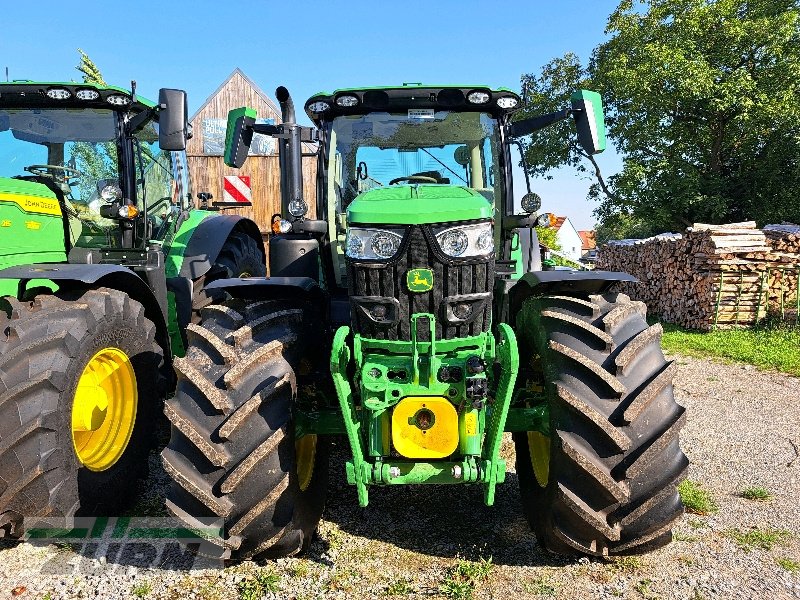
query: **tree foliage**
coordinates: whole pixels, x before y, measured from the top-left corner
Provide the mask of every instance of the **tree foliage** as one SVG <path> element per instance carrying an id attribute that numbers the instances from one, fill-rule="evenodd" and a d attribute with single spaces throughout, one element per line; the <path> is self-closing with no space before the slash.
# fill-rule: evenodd
<path id="1" fill-rule="evenodd" d="M 83 83 L 93 83 L 104 86 L 107 85 L 100 70 L 91 59 L 83 50 L 79 48 L 78 51 L 80 55 L 80 63 L 76 68 L 82 75 Z"/>
<path id="2" fill-rule="evenodd" d="M 84 142 L 76 142 L 72 144 L 70 160 L 74 166 L 82 174 L 77 183 L 79 197 L 85 201 L 96 194 L 97 181 L 105 179 L 118 177 L 118 166 L 116 144 L 112 142 L 100 142 L 96 143 Z M 83 74 L 83 82 L 97 84 L 103 86 L 107 85 L 100 70 L 86 53 L 82 50 L 78 49 L 81 59 L 76 69 Z"/>
<path id="3" fill-rule="evenodd" d="M 548 248 L 554 250 L 561 250 L 561 246 L 557 239 L 557 231 L 555 228 L 547 227 L 535 227 L 539 242 Z"/>
<path id="4" fill-rule="evenodd" d="M 800 39 L 800 11 L 795 0 L 650 0 L 645 3 L 622 0 L 607 23 L 608 41 L 597 47 L 585 68 L 572 53 L 548 62 L 539 76 L 522 75 L 525 114 L 539 114 L 565 106 L 570 91 L 582 87 L 596 88 L 603 95 L 609 136 L 624 159 L 623 171 L 604 179 L 596 164 L 574 144 L 575 135 L 565 124 L 534 136 L 525 157 L 538 165 L 530 170 L 539 176 L 554 167 L 565 165 L 594 170 L 595 182 L 588 195 L 600 201 L 598 239 L 639 235 L 680 229 L 693 222 L 727 222 L 754 219 L 760 222 L 788 220 L 800 221 Z"/>

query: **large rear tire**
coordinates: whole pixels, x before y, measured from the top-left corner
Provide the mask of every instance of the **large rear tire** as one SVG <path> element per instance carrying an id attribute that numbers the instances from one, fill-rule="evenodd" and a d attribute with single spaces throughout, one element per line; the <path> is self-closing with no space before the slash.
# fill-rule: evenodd
<path id="1" fill-rule="evenodd" d="M 179 382 L 174 398 L 166 402 L 165 412 L 172 425 L 170 442 L 162 454 L 163 465 L 172 480 L 167 502 L 168 509 L 190 527 L 200 526 L 200 519 L 224 518 L 224 537 L 218 541 L 217 556 L 233 559 L 284 556 L 307 550 L 324 508 L 327 482 L 328 451 L 322 439 L 307 435 L 296 441 L 291 409 L 298 392 L 298 369 L 309 366 L 308 356 L 313 352 L 312 331 L 305 308 L 274 301 L 247 302 L 232 300 L 202 310 L 203 324 L 188 327 L 189 344 L 186 357 L 175 362 Z"/>
<path id="2" fill-rule="evenodd" d="M 523 356 L 541 360 L 550 412 L 550 438 L 535 432 L 515 434 L 518 473 L 525 514 L 542 547 L 560 554 L 614 555 L 643 553 L 664 545 L 672 540 L 671 526 L 684 512 L 676 487 L 685 474 L 689 462 L 679 447 L 678 433 L 685 421 L 685 410 L 675 402 L 672 381 L 675 367 L 665 359 L 660 347 L 661 325 L 647 326 L 644 305 L 621 294 L 592 295 L 588 300 L 555 296 L 528 299 L 517 321 Z"/>
<path id="3" fill-rule="evenodd" d="M 0 333 L 0 526 L 8 535 L 19 536 L 22 517 L 70 517 L 76 515 L 115 514 L 126 500 L 135 497 L 136 483 L 147 476 L 147 456 L 155 441 L 153 422 L 164 391 L 163 352 L 155 340 L 156 326 L 146 317 L 143 306 L 120 291 L 102 288 L 66 298 L 43 294 L 26 303 L 9 297 L 2 301 L 8 313 L 3 312 Z"/>
<path id="4" fill-rule="evenodd" d="M 266 268 L 265 259 L 255 239 L 241 231 L 233 231 L 226 240 L 217 258 L 209 271 L 194 282 L 192 304 L 192 322 L 199 323 L 201 319 L 200 312 L 203 308 L 216 301 L 224 300 L 224 293 L 209 294 L 204 287 L 216 279 L 246 277 L 266 277 Z"/>

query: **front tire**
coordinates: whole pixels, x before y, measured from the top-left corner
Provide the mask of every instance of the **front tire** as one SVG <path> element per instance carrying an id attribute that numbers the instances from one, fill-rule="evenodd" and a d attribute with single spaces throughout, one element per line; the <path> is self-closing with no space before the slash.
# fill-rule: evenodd
<path id="1" fill-rule="evenodd" d="M 167 498 L 168 509 L 190 527 L 197 527 L 203 519 L 224 518 L 224 537 L 216 542 L 218 557 L 233 559 L 286 556 L 307 550 L 324 508 L 327 482 L 327 448 L 322 439 L 307 435 L 296 441 L 292 410 L 298 387 L 298 370 L 312 352 L 311 331 L 304 308 L 274 301 L 247 302 L 233 300 L 204 308 L 202 324 L 188 327 L 189 346 L 185 357 L 174 362 L 179 379 L 175 397 L 166 403 L 165 411 L 172 424 L 171 440 L 161 456 L 165 470 L 173 480 Z"/>
<path id="2" fill-rule="evenodd" d="M 685 422 L 685 409 L 675 402 L 672 381 L 675 366 L 664 358 L 660 347 L 661 325 L 647 326 L 645 306 L 621 294 L 591 295 L 588 300 L 555 296 L 528 299 L 518 318 L 518 335 L 522 340 L 523 356 L 540 357 L 550 412 L 550 438 L 535 432 L 514 434 L 523 510 L 542 547 L 561 554 L 615 555 L 644 553 L 666 544 L 672 539 L 671 526 L 684 512 L 676 487 L 684 477 L 689 463 L 679 446 L 678 434 Z"/>
<path id="3" fill-rule="evenodd" d="M 118 290 L 99 288 L 68 299 L 44 294 L 28 302 L 5 298 L 9 310 L 0 329 L 0 527 L 13 536 L 22 532 L 19 527 L 22 517 L 96 515 L 118 510 L 125 500 L 134 497 L 137 482 L 147 476 L 147 456 L 155 441 L 153 425 L 158 398 L 163 397 L 163 352 L 155 341 L 156 326 L 145 316 L 143 305 Z"/>

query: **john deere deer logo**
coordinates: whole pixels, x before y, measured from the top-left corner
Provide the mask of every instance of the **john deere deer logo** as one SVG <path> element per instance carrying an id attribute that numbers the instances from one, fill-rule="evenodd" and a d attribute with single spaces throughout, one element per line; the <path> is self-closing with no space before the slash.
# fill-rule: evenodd
<path id="1" fill-rule="evenodd" d="M 433 272 L 429 269 L 424 269 L 420 268 L 407 271 L 407 285 L 409 290 L 413 292 L 425 292 L 430 291 L 433 287 L 434 277 Z"/>

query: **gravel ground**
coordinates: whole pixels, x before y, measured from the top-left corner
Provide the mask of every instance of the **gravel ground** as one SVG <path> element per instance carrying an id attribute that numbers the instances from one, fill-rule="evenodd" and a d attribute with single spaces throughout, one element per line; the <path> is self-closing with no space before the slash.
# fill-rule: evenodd
<path id="1" fill-rule="evenodd" d="M 613 561 L 563 559 L 541 551 L 520 513 L 517 479 L 512 470 L 498 492 L 495 508 L 484 507 L 481 488 L 371 488 L 369 508 L 358 509 L 355 490 L 344 483 L 342 442 L 334 454 L 330 489 L 329 500 L 319 534 L 307 556 L 257 564 L 249 562 L 222 569 L 166 569 L 163 555 L 153 560 L 162 567 L 139 566 L 111 543 L 78 551 L 66 544 L 25 543 L 0 545 L 0 598 L 194 598 L 201 599 L 426 597 L 477 598 L 706 598 L 800 598 L 800 572 L 787 570 L 800 565 L 800 409 L 800 379 L 736 364 L 726 364 L 677 356 L 676 397 L 690 412 L 681 443 L 691 462 L 689 477 L 711 492 L 720 509 L 710 516 L 685 515 L 675 530 L 675 542 L 652 554 Z M 154 453 L 153 474 L 131 515 L 164 515 L 160 499 L 166 480 Z M 769 549 L 741 546 L 735 533 L 761 539 L 776 531 L 777 542 Z M 744 488 L 761 486 L 774 494 L 770 501 L 751 501 L 737 496 Z M 507 440 L 503 452 L 513 465 L 513 449 Z"/>

